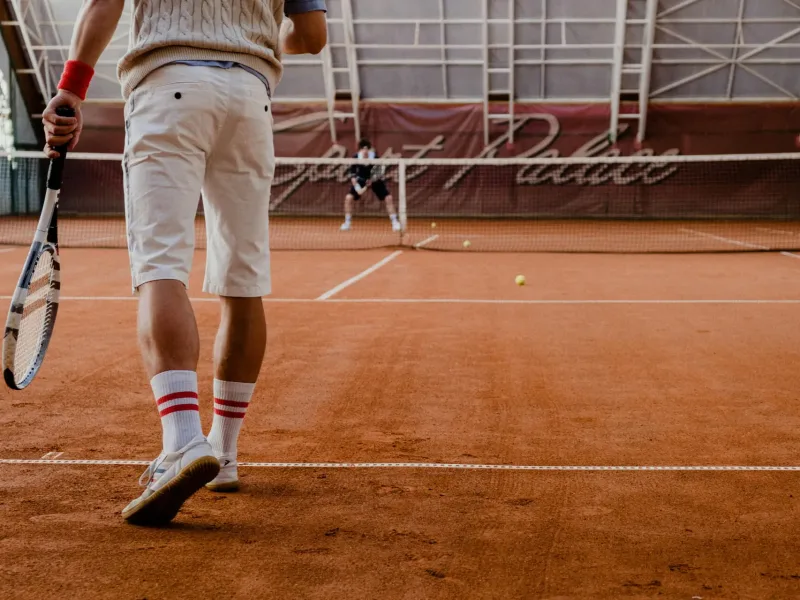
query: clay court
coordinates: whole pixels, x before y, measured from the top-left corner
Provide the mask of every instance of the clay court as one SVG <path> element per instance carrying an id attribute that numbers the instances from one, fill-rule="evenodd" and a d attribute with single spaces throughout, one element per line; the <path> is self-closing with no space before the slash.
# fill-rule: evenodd
<path id="1" fill-rule="evenodd" d="M 325 0 L 325 36 L 318 2 L 0 0 L 0 314 L 7 314 L 3 377 L 22 391 L 0 388 L 0 600 L 793 600 L 800 591 L 800 0 Z M 151 390 L 139 347 L 127 247 L 161 273 L 168 256 L 135 240 L 178 251 L 191 245 L 173 230 L 195 219 L 195 256 L 189 293 L 200 328 L 199 404 L 207 436 L 214 413 L 231 422 L 247 411 L 236 457 L 226 440 L 212 448 L 230 474 L 238 459 L 241 491 L 224 495 L 200 488 L 166 527 L 132 526 L 120 512 L 144 491 L 136 484 L 146 468 L 149 492 L 174 483 L 149 509 L 162 518 L 217 465 L 208 456 L 169 472 L 199 446 L 193 376 L 170 365 L 151 370 L 177 389 Z M 268 207 L 273 291 L 263 302 L 268 324 L 267 354 L 250 404 L 250 376 L 218 374 L 216 405 L 211 353 L 221 312 L 216 298 L 202 292 L 208 216 L 211 233 L 262 255 Z M 43 158 L 45 143 L 61 144 L 41 122 L 82 95 L 80 142 L 63 162 Z M 150 74 L 168 64 L 175 73 L 245 69 L 263 81 L 229 89 L 184 74 L 164 86 Z M 212 209 L 221 204 L 249 217 L 250 234 Z M 259 272 L 258 259 L 238 262 L 248 291 Z M 36 369 L 55 305 L 58 317 L 42 368 Z M 247 330 L 260 349 L 258 302 Z M 61 264 L 45 241 L 58 232 Z M 33 239 L 44 260 L 25 262 Z M 107 36 L 89 31 L 95 21 L 106 23 Z M 236 440 L 240 419 L 221 434 Z M 77 46 L 107 44 L 85 56 Z M 176 441 L 191 428 L 189 446 Z"/>
<path id="2" fill-rule="evenodd" d="M 790 598 L 800 589 L 798 471 L 800 360 L 800 256 L 788 252 L 669 255 L 433 252 L 406 247 L 364 251 L 274 252 L 274 294 L 264 302 L 270 328 L 268 354 L 240 445 L 244 489 L 238 494 L 197 493 L 167 529 L 126 526 L 118 511 L 139 492 L 135 479 L 160 448 L 158 420 L 135 341 L 135 304 L 130 294 L 125 250 L 63 249 L 63 299 L 52 346 L 38 379 L 24 392 L 3 391 L 0 498 L 2 586 L 13 598 L 182 598 L 201 597 L 392 598 Z M 197 256 L 190 294 L 201 326 L 201 415 L 210 424 L 211 347 L 218 314 L 216 300 L 201 293 L 203 253 Z M 0 290 L 7 304 L 26 249 L 8 246 L 0 255 Z M 527 286 L 513 285 L 516 274 L 526 274 Z"/>

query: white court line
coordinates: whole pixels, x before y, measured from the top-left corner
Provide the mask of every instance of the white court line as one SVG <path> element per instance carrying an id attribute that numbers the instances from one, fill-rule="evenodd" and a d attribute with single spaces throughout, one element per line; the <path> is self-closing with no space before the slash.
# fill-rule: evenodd
<path id="1" fill-rule="evenodd" d="M 682 228 L 681 231 L 684 231 L 726 243 L 743 247 L 765 250 L 770 250 L 768 247 L 735 240 L 687 228 Z M 781 251 L 780 254 L 787 257 L 800 259 L 800 255 L 785 251 Z M 774 230 L 763 228 L 757 228 L 766 231 L 770 231 L 782 233 L 786 233 L 779 230 Z"/>
<path id="2" fill-rule="evenodd" d="M 430 299 L 426 298 L 414 299 L 399 299 L 378 298 L 374 299 L 341 299 L 331 300 L 330 303 L 351 304 L 375 303 L 420 304 L 480 304 L 503 305 L 628 305 L 719 304 L 800 304 L 800 300 L 796 299 L 704 299 L 676 299 L 672 300 L 656 299 L 611 299 L 589 300 L 521 300 L 467 299 Z"/>
<path id="3" fill-rule="evenodd" d="M 397 250 L 360 273 L 349 279 L 343 282 L 319 296 L 316 300 L 321 301 L 327 300 L 338 293 L 361 280 L 390 262 L 402 254 L 403 250 Z"/>
<path id="4" fill-rule="evenodd" d="M 472 299 L 450 298 L 334 298 L 324 301 L 328 304 L 446 304 L 485 305 L 605 305 L 706 305 L 787 304 L 791 305 L 800 304 L 800 299 L 577 299 L 573 300 L 565 299 L 548 300 L 544 299 Z M 135 302 L 137 298 L 130 296 L 60 296 L 60 301 L 119 302 Z M 263 303 L 282 304 L 319 304 L 319 299 L 264 298 Z M 216 298 L 194 297 L 189 300 L 196 303 L 204 303 L 219 302 Z M 12 296 L 0 296 L 0 300 L 10 300 Z"/>
<path id="5" fill-rule="evenodd" d="M 742 247 L 765 250 L 769 250 L 768 247 L 732 239 L 688 228 L 682 228 L 679 230 L 712 239 L 725 243 Z"/>
<path id="6" fill-rule="evenodd" d="M 423 248 L 423 247 L 439 238 L 439 234 L 435 234 L 425 239 L 418 243 L 413 246 L 416 249 Z"/>
<path id="7" fill-rule="evenodd" d="M 574 471 L 585 472 L 589 471 L 612 472 L 616 471 L 663 472 L 679 472 L 698 471 L 713 472 L 800 471 L 800 466 L 780 466 L 776 465 L 758 466 L 734 465 L 548 465 L 469 464 L 461 463 L 410 463 L 390 462 L 386 463 L 374 462 L 348 463 L 328 462 L 243 462 L 238 466 L 250 468 L 291 469 L 408 469 L 486 471 Z M 138 460 L 57 460 L 33 459 L 0 459 L 0 464 L 14 465 L 111 466 L 148 466 L 152 461 Z"/>
<path id="8" fill-rule="evenodd" d="M 4 249 L 0 249 L 0 253 L 5 253 L 14 251 L 18 248 L 2 248 Z"/>
<path id="9" fill-rule="evenodd" d="M 782 235 L 798 235 L 795 231 L 787 231 L 784 229 L 773 229 L 770 227 L 755 227 L 760 231 L 765 231 L 771 233 L 779 233 Z"/>
<path id="10" fill-rule="evenodd" d="M 51 451 L 52 452 L 48 452 L 41 457 L 43 459 L 57 459 L 64 454 L 63 452 Z"/>
<path id="11" fill-rule="evenodd" d="M 794 237 L 800 234 L 800 233 L 796 232 L 782 230 L 762 227 L 757 227 L 758 230 L 773 233 L 791 236 Z M 798 254 L 786 251 L 782 251 L 780 254 L 787 257 L 793 258 L 800 259 L 800 254 Z"/>
<path id="12" fill-rule="evenodd" d="M 781 234 L 785 235 L 794 236 L 800 235 L 800 233 L 796 232 L 776 229 L 763 227 L 757 227 L 758 230 L 773 233 Z"/>

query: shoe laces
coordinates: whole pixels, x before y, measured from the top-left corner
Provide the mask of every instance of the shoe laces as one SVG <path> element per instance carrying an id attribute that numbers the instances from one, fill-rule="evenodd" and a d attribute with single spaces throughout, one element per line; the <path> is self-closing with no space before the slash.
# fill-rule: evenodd
<path id="1" fill-rule="evenodd" d="M 161 455 L 153 460 L 147 468 L 140 477 L 138 482 L 141 487 L 147 487 L 150 483 L 152 478 L 158 467 L 162 463 L 163 463 L 166 457 L 165 455 Z"/>
<path id="2" fill-rule="evenodd" d="M 164 452 L 151 462 L 147 468 L 142 474 L 139 479 L 139 486 L 146 487 L 149 485 L 150 481 L 160 465 L 168 459 L 174 459 L 182 453 L 184 453 L 203 443 L 207 443 L 205 438 L 196 438 L 183 448 L 177 452 L 169 453 Z"/>

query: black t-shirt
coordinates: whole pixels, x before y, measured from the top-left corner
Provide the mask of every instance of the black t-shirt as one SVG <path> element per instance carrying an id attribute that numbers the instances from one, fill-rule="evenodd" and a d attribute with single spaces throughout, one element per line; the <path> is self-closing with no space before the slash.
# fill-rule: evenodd
<path id="1" fill-rule="evenodd" d="M 372 171 L 372 165 L 365 165 L 353 164 L 350 169 L 350 176 L 358 179 L 360 184 L 363 185 L 370 179 Z M 357 153 L 352 156 L 357 159 L 361 157 Z"/>

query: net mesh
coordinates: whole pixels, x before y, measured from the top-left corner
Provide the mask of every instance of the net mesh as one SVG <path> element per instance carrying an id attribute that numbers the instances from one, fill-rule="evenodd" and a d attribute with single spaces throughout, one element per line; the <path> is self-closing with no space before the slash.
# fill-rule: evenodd
<path id="1" fill-rule="evenodd" d="M 344 198 L 350 187 L 349 169 L 353 159 L 278 159 L 271 199 L 271 247 L 276 250 L 360 249 L 399 246 L 439 250 L 531 252 L 700 252 L 800 250 L 800 154 L 744 156 L 585 158 L 491 160 L 397 159 L 367 161 L 385 170 L 385 180 L 405 230 L 393 233 L 384 205 L 369 191 L 357 202 L 351 231 L 341 231 Z M 59 241 L 64 246 L 93 247 L 124 247 L 126 243 L 121 156 L 70 155 L 60 201 Z M 0 157 L 0 244 L 29 244 L 43 195 L 47 162 L 31 152 Z M 206 230 L 199 198 L 196 245 L 205 248 Z"/>

